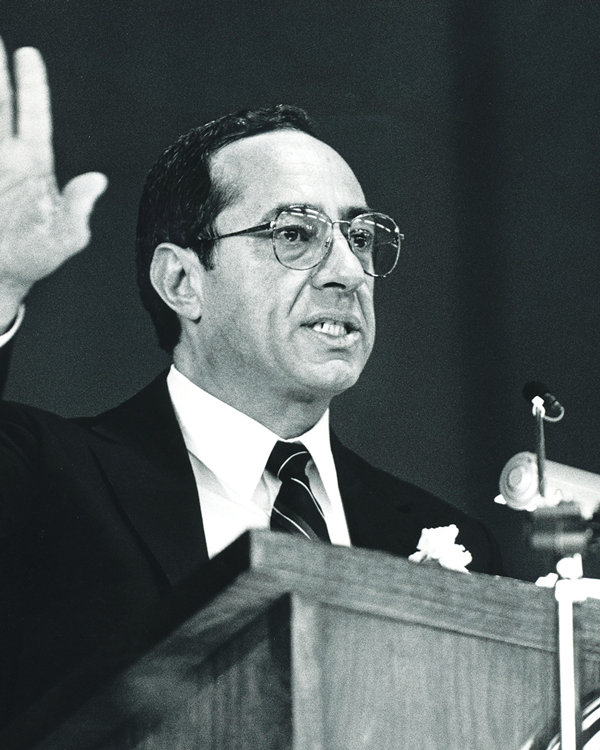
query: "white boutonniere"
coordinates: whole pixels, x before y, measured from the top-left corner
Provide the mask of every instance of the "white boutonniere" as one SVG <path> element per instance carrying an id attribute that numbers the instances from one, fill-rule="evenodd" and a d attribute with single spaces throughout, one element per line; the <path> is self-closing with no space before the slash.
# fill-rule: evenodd
<path id="1" fill-rule="evenodd" d="M 464 546 L 454 543 L 459 532 L 455 524 L 446 527 L 428 528 L 423 529 L 417 547 L 418 551 L 410 555 L 408 559 L 414 562 L 436 562 L 443 567 L 453 570 L 468 573 L 466 567 L 472 560 L 472 555 Z"/>

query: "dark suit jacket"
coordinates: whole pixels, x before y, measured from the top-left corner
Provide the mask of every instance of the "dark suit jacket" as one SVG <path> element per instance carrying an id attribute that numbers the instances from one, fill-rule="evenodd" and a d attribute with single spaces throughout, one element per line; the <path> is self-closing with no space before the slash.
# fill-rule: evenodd
<path id="1" fill-rule="evenodd" d="M 123 645 L 129 633 L 138 632 L 144 615 L 208 560 L 196 485 L 184 443 L 172 409 L 164 373 L 142 391 L 123 404 L 95 418 L 70 421 L 28 406 L 6 403 L 1 406 L 0 457 L 0 512 L 1 598 L 3 609 L 0 621 L 4 721 L 11 718 L 94 653 Z M 473 554 L 471 569 L 491 573 L 500 572 L 494 545 L 480 524 L 432 495 L 369 465 L 332 436 L 332 448 L 352 544 L 405 556 L 415 551 L 422 528 L 456 523 L 460 530 L 459 539 Z"/>

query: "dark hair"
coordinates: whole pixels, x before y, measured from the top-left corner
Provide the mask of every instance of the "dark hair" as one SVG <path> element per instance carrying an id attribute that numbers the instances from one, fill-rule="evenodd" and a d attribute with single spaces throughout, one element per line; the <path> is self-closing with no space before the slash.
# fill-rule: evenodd
<path id="1" fill-rule="evenodd" d="M 314 135 L 314 129 L 306 113 L 300 108 L 284 105 L 278 105 L 269 108 L 242 111 L 222 117 L 203 126 L 195 128 L 182 136 L 164 152 L 148 173 L 141 197 L 138 215 L 136 242 L 137 279 L 142 301 L 153 321 L 161 347 L 171 354 L 179 339 L 182 329 L 177 315 L 160 297 L 150 282 L 150 267 L 155 249 L 161 242 L 171 242 L 182 247 L 194 249 L 206 269 L 212 268 L 214 242 L 197 240 L 199 235 L 213 233 L 213 223 L 218 215 L 226 206 L 230 197 L 226 186 L 216 185 L 211 181 L 209 162 L 211 155 L 223 146 L 250 136 L 279 129 L 294 129 Z"/>

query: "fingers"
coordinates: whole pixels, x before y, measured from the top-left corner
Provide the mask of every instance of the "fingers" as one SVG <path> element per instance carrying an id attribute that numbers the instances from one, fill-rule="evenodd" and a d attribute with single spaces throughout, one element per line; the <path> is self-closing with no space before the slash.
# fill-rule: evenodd
<path id="1" fill-rule="evenodd" d="M 4 45 L 0 38 L 0 142 L 5 139 L 11 137 L 13 133 L 13 95 L 8 66 L 8 62 Z"/>
<path id="2" fill-rule="evenodd" d="M 18 117 L 17 122 L 17 134 L 19 138 L 31 146 L 35 147 L 39 158 L 47 162 L 47 166 L 51 169 L 52 163 L 51 138 L 52 132 L 49 90 L 44 62 L 39 51 L 33 48 L 21 48 L 15 52 L 15 73 Z"/>
<path id="3" fill-rule="evenodd" d="M 90 235 L 89 230 L 89 218 L 96 201 L 105 190 L 108 184 L 107 178 L 101 173 L 93 172 L 81 175 L 73 179 L 65 186 L 62 196 L 64 203 L 63 220 L 63 228 L 71 241 L 74 251 L 81 249 L 88 243 Z"/>

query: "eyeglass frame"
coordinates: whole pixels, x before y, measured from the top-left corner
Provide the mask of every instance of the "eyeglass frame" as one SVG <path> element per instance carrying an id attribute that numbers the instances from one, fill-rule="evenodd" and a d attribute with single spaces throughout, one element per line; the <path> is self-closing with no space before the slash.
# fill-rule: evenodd
<path id="1" fill-rule="evenodd" d="M 273 251 L 278 262 L 289 270 L 311 270 L 327 259 L 333 246 L 333 231 L 336 224 L 349 226 L 356 220 L 366 216 L 381 215 L 389 219 L 394 225 L 398 242 L 396 258 L 391 269 L 384 274 L 369 273 L 363 266 L 364 273 L 373 278 L 387 278 L 394 270 L 399 260 L 401 243 L 404 239 L 404 234 L 400 233 L 399 228 L 394 219 L 386 214 L 370 211 L 358 215 L 349 220 L 333 220 L 325 213 L 317 209 L 313 209 L 319 214 L 326 217 L 331 227 L 331 236 L 325 244 L 325 251 L 322 257 L 312 265 L 302 269 L 296 269 L 285 265 L 278 256 L 275 243 L 274 229 L 279 216 L 286 211 L 305 210 L 310 207 L 301 205 L 290 205 L 280 209 L 273 220 L 245 229 L 216 236 L 198 236 L 197 239 L 202 242 L 215 241 L 227 238 L 266 231 L 270 231 Z M 340 229 L 352 253 L 357 257 L 352 248 L 346 234 Z"/>

